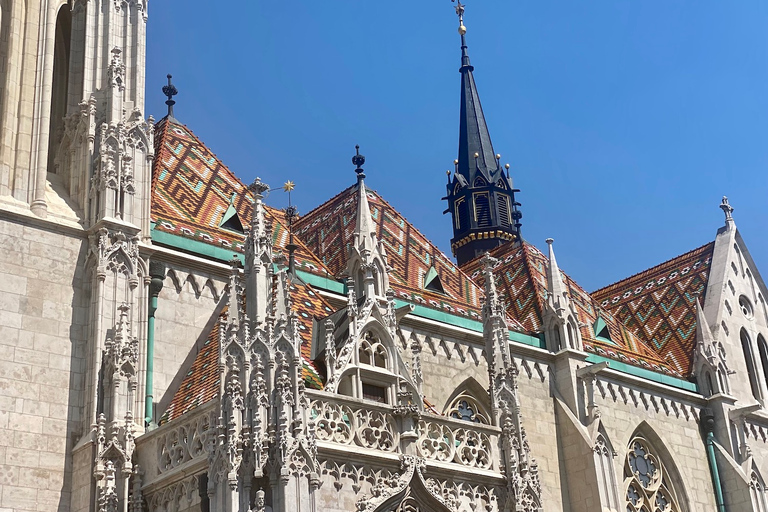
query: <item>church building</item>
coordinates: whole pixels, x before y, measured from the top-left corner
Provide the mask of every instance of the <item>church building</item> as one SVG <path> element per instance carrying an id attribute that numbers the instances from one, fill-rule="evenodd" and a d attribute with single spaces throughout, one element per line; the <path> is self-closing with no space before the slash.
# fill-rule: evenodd
<path id="1" fill-rule="evenodd" d="M 446 256 L 397 210 L 398 199 L 376 193 L 377 176 L 366 177 L 364 148 L 357 148 L 333 198 L 315 197 L 316 207 L 303 215 L 269 205 L 270 183 L 243 183 L 174 113 L 175 86 L 167 76 L 168 114 L 157 121 L 145 111 L 147 0 L 0 0 L 0 512 L 768 512 L 768 314 L 766 285 L 752 259 L 728 199 L 722 198 L 723 224 L 712 226 L 710 242 L 592 293 L 559 268 L 552 238 L 545 254 L 523 237 L 521 193 L 493 147 L 470 59 L 463 5 L 458 1 L 460 51 L 459 148 L 443 197 L 454 233 Z"/>

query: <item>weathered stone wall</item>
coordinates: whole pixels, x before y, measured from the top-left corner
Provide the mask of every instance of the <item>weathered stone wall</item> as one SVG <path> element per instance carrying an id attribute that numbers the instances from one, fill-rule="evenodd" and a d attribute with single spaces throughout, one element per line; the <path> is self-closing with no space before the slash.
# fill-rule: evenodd
<path id="1" fill-rule="evenodd" d="M 159 296 L 155 324 L 154 393 L 154 401 L 160 401 L 179 370 L 191 352 L 195 351 L 196 343 L 200 338 L 205 339 L 208 335 L 206 327 L 214 316 L 225 288 L 225 282 L 215 277 L 171 266 Z"/>
<path id="2" fill-rule="evenodd" d="M 614 466 L 621 491 L 619 497 L 622 503 L 625 498 L 623 487 L 625 462 L 629 449 L 629 444 L 634 435 L 641 435 L 651 443 L 662 463 L 668 468 L 683 511 L 692 512 L 716 509 L 712 479 L 709 469 L 705 446 L 698 424 L 700 406 L 695 401 L 688 401 L 672 395 L 666 395 L 659 392 L 599 376 L 596 386 L 595 400 L 600 410 L 602 424 L 609 441 L 616 452 Z M 673 466 L 679 475 L 679 481 L 674 478 Z"/>
<path id="3" fill-rule="evenodd" d="M 66 236 L 58 226 L 37 222 L 33 226 L 22 217 L 10 217 L 0 210 L 0 509 L 14 512 L 48 510 L 68 512 L 71 492 L 71 448 L 82 432 L 80 410 L 85 368 L 85 347 L 88 294 L 83 270 L 86 253 L 87 241 L 76 233 Z"/>

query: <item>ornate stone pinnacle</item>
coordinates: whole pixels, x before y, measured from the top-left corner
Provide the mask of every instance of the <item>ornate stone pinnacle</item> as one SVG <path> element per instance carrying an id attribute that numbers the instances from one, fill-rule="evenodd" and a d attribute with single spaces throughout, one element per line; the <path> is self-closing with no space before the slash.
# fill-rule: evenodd
<path id="1" fill-rule="evenodd" d="M 264 192 L 269 191 L 269 185 L 261 181 L 260 177 L 257 177 L 255 181 L 248 187 L 254 194 L 258 196 L 262 196 Z"/>
<path id="2" fill-rule="evenodd" d="M 724 213 L 726 218 L 726 222 L 733 221 L 732 214 L 734 208 L 730 206 L 727 196 L 723 196 L 720 206 Z"/>

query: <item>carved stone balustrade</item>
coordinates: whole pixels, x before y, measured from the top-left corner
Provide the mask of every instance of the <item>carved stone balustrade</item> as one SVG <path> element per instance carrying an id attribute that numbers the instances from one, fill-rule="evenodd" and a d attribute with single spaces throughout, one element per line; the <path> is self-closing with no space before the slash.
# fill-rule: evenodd
<path id="1" fill-rule="evenodd" d="M 207 469 L 207 458 L 209 447 L 215 442 L 218 407 L 214 400 L 196 409 L 137 438 L 139 464 L 143 473 L 142 478 L 144 495 L 148 496 L 160 489 L 192 475 L 204 473 Z"/>
<path id="2" fill-rule="evenodd" d="M 315 424 L 315 431 L 320 449 L 347 450 L 373 457 L 401 454 L 404 450 L 401 441 L 403 424 L 396 407 L 317 391 L 307 390 L 311 403 L 311 416 Z M 445 467 L 458 465 L 474 471 L 483 470 L 490 472 L 499 472 L 499 439 L 500 429 L 489 425 L 459 420 L 428 413 L 422 413 L 416 425 L 416 438 L 412 453 L 426 459 L 427 463 Z"/>

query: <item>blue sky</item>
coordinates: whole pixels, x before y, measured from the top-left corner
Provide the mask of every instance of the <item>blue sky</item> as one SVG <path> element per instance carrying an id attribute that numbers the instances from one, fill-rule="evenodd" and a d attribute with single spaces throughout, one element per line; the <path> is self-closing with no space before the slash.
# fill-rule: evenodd
<path id="1" fill-rule="evenodd" d="M 722 195 L 729 195 L 737 224 L 759 268 L 768 274 L 768 31 L 768 3 L 763 1 L 681 0 L 591 0 L 587 2 L 532 0 L 485 2 L 467 0 L 468 44 L 482 103 L 496 151 L 509 163 L 523 208 L 523 237 L 543 249 L 545 238 L 553 236 L 560 266 L 588 290 L 596 289 L 711 241 L 724 220 L 718 205 Z M 291 178 L 297 185 L 292 199 L 304 213 L 355 182 L 351 158 L 357 143 L 366 157 L 367 182 L 449 255 L 451 232 L 449 216 L 443 216 L 446 173 L 457 153 L 460 80 L 460 52 L 456 18 L 450 1 L 386 2 L 233 1 L 165 0 L 150 3 L 147 66 L 147 113 L 162 118 L 166 110 L 161 90 L 170 71 L 178 88 L 175 116 L 195 132 L 246 184 L 258 176 L 275 187 Z M 272 193 L 270 203 L 285 207 L 285 195 Z"/>

